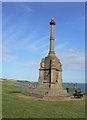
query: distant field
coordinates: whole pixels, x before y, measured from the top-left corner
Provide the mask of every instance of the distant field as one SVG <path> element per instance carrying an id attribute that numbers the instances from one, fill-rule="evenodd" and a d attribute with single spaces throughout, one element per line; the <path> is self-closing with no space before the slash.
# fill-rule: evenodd
<path id="1" fill-rule="evenodd" d="M 3 82 L 2 97 L 2 102 L 3 100 L 2 107 L 2 114 L 3 118 L 85 118 L 85 102 L 84 100 L 66 101 L 55 102 L 43 101 L 35 99 L 28 99 L 28 97 L 24 96 L 26 97 L 20 97 L 15 93 L 17 92 L 21 92 L 22 89 L 18 87 L 14 86 L 12 86 L 12 83 L 16 81 L 5 81 Z"/>

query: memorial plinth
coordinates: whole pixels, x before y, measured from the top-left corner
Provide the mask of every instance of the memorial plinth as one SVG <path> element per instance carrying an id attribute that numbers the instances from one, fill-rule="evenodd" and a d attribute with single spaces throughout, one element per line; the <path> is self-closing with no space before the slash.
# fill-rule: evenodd
<path id="1" fill-rule="evenodd" d="M 50 49 L 47 57 L 43 58 L 42 59 L 40 65 L 39 74 L 38 85 L 36 91 L 36 93 L 39 95 L 41 95 L 45 98 L 43 99 L 47 98 L 45 99 L 50 98 L 48 99 L 55 97 L 65 97 L 69 96 L 66 90 L 63 89 L 62 84 L 62 65 L 60 61 L 56 55 L 55 56 L 54 47 L 54 28 L 55 22 L 53 18 L 52 17 L 50 24 Z"/>

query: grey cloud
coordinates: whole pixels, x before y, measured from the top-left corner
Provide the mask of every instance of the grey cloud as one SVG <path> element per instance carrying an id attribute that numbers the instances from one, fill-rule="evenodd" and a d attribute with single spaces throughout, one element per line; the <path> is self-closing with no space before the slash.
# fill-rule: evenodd
<path id="1" fill-rule="evenodd" d="M 78 51 L 74 49 L 70 49 L 60 54 L 59 57 L 62 62 L 63 66 L 64 69 L 73 70 L 85 70 L 85 53 L 78 52 Z"/>

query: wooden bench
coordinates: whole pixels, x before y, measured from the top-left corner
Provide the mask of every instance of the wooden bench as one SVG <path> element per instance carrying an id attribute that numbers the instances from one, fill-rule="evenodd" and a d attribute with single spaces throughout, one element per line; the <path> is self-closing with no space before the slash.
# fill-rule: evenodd
<path id="1" fill-rule="evenodd" d="M 84 97 L 82 96 L 86 93 L 80 92 L 72 94 L 74 95 L 74 98 L 79 98 Z"/>

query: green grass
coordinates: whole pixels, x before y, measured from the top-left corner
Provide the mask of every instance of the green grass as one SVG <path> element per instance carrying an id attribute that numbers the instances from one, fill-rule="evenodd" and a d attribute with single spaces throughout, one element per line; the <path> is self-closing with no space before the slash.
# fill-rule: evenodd
<path id="1" fill-rule="evenodd" d="M 3 96 L 2 101 L 3 99 L 2 107 L 2 111 L 3 115 L 2 113 L 3 118 L 85 118 L 85 104 L 84 100 L 69 101 L 53 102 L 36 100 L 32 100 L 24 98 L 21 98 L 15 95 L 13 92 L 21 91 L 21 89 L 17 87 L 11 85 L 9 81 L 9 85 L 8 82 L 7 80 L 7 82 L 3 82 L 3 91 L 2 98 Z"/>

